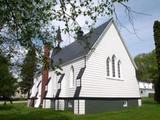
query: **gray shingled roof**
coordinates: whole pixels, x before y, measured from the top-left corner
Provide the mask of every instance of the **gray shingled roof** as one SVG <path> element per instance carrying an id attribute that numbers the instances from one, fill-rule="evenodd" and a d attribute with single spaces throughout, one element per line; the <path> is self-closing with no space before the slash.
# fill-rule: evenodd
<path id="1" fill-rule="evenodd" d="M 82 41 L 77 40 L 67 46 L 63 48 L 62 49 L 61 51 L 55 54 L 55 52 L 52 53 L 52 63 L 54 64 L 58 64 L 60 62 L 62 64 L 63 64 L 79 57 L 84 56 L 91 50 L 88 48 L 92 48 L 92 47 L 98 39 L 102 33 L 109 23 L 110 23 L 111 19 L 110 20 L 104 23 L 98 27 L 92 32 L 85 35 L 84 34 L 83 40 L 85 40 L 87 39 L 88 43 L 89 41 L 89 46 L 91 47 L 87 48 L 86 49 L 86 45 L 83 41 L 83 44 Z"/>

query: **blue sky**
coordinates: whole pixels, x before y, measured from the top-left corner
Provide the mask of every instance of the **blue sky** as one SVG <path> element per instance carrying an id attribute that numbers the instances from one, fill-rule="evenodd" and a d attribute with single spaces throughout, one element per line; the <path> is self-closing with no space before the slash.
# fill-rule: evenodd
<path id="1" fill-rule="evenodd" d="M 131 7 L 132 10 L 139 12 L 149 14 L 147 15 L 137 14 L 133 14 L 134 26 L 137 34 L 139 38 L 138 39 L 134 33 L 131 25 L 127 19 L 127 17 L 122 6 L 117 5 L 117 13 L 120 20 L 123 25 L 124 26 L 128 28 L 130 32 L 129 32 L 123 27 L 119 26 L 121 33 L 130 52 L 133 57 L 140 53 L 147 53 L 151 51 L 155 48 L 154 44 L 153 33 L 153 25 L 155 20 L 160 20 L 160 0 L 129 0 L 128 4 L 127 2 L 126 4 Z"/>
<path id="2" fill-rule="evenodd" d="M 146 53 L 150 52 L 155 48 L 153 36 L 153 25 L 155 20 L 160 20 L 160 0 L 130 0 L 124 4 L 128 5 L 127 6 L 131 7 L 132 10 L 138 12 L 143 13 L 145 14 L 137 14 L 133 13 L 133 18 L 136 35 L 134 32 L 131 24 L 128 20 L 128 16 L 125 14 L 125 10 L 123 6 L 118 4 L 116 6 L 116 11 L 118 18 L 123 26 L 126 26 L 124 27 L 120 26 L 122 25 L 118 25 L 119 29 L 126 44 L 133 58 L 134 57 L 141 53 Z M 72 42 L 74 38 L 70 37 L 66 37 L 66 35 L 63 35 L 64 40 L 65 38 L 64 45 L 64 46 Z M 96 26 L 101 24 L 107 21 L 109 19 L 106 17 L 99 17 L 98 21 L 96 24 Z M 85 19 L 81 16 L 77 19 L 80 25 L 80 26 L 85 28 L 84 25 L 85 21 L 89 19 Z M 60 25 L 56 23 L 55 25 L 59 26 Z M 62 25 L 61 26 L 63 29 Z"/>

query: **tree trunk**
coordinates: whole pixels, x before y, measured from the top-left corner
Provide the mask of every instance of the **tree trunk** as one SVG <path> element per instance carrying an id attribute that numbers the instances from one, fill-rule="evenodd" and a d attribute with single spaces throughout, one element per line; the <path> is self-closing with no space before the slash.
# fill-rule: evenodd
<path id="1" fill-rule="evenodd" d="M 155 87 L 155 97 L 154 95 L 155 102 L 156 100 L 159 104 L 160 102 L 160 22 L 159 21 L 155 21 L 154 24 L 153 28 L 154 26 L 154 34 L 155 46 L 156 54 L 158 69 L 158 76 L 156 80 L 155 81 L 155 85 L 154 83 Z"/>

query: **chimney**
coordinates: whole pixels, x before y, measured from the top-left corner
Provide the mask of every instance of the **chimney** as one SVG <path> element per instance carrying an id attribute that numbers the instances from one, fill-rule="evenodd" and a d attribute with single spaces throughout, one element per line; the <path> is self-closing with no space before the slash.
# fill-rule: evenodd
<path id="1" fill-rule="evenodd" d="M 83 36 L 83 31 L 82 30 L 78 30 L 77 34 L 76 32 L 77 36 L 77 40 L 82 40 Z"/>
<path id="2" fill-rule="evenodd" d="M 44 57 L 45 61 L 42 72 L 42 80 L 41 95 L 41 107 L 43 104 L 43 99 L 45 96 L 45 91 L 46 83 L 48 82 L 49 78 L 48 79 L 49 75 L 49 70 L 50 60 L 49 55 L 50 57 L 50 51 L 49 44 L 45 43 L 44 48 Z"/>

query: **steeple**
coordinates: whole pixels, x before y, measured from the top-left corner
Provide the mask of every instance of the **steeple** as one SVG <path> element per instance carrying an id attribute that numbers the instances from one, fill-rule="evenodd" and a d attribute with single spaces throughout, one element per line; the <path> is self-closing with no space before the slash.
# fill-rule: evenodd
<path id="1" fill-rule="evenodd" d="M 56 38 L 57 42 L 57 47 L 60 47 L 60 43 L 62 42 L 61 33 L 60 27 L 58 27 Z"/>

